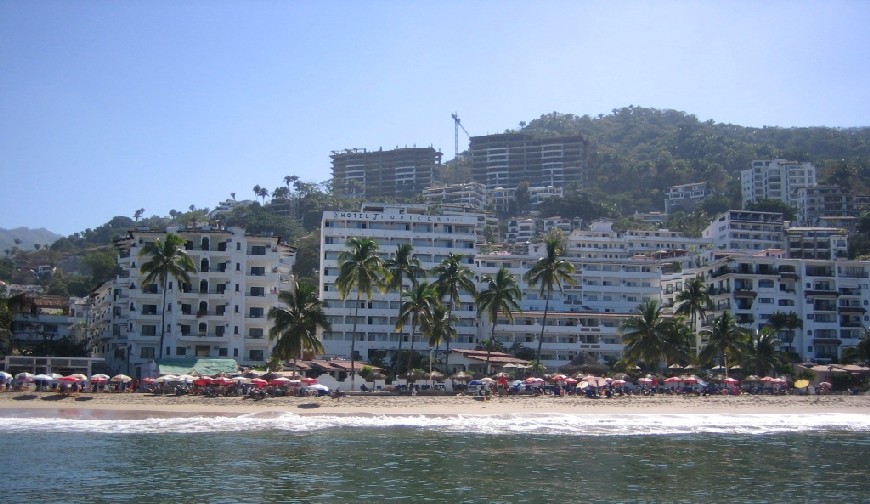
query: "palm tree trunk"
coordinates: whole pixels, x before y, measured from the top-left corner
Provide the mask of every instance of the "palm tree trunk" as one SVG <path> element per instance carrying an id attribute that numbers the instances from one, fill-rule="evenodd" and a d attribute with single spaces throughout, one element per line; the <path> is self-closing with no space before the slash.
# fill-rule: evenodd
<path id="1" fill-rule="evenodd" d="M 487 354 L 485 367 L 487 375 L 491 374 L 490 367 L 490 361 L 491 351 L 494 344 L 494 332 L 496 324 L 494 322 L 491 332 L 490 343 L 487 349 Z"/>
<path id="2" fill-rule="evenodd" d="M 403 332 L 399 332 L 399 337 L 398 352 L 395 357 L 393 364 L 393 370 L 394 378 L 398 378 L 398 365 L 402 350 L 403 336 Z"/>
<path id="3" fill-rule="evenodd" d="M 544 317 L 543 317 L 541 334 L 539 340 L 536 358 L 536 360 L 539 366 L 541 365 L 541 356 L 542 346 L 546 324 L 547 317 L 550 297 L 552 289 L 548 287 L 547 299 L 545 305 Z"/>
<path id="4" fill-rule="evenodd" d="M 446 351 L 445 349 L 444 369 L 445 373 L 450 374 L 449 364 L 450 346 L 451 335 L 450 326 L 452 319 L 452 314 L 454 299 L 453 294 L 451 294 L 449 307 L 447 315 L 447 330 L 445 335 Z"/>
<path id="5" fill-rule="evenodd" d="M 359 304 L 361 296 L 359 289 L 358 291 L 355 309 L 353 329 L 352 332 L 351 357 L 351 385 L 350 390 L 353 391 L 354 389 L 355 375 L 355 346 L 358 316 Z"/>
<path id="6" fill-rule="evenodd" d="M 168 278 L 164 278 L 163 289 L 161 313 L 162 317 L 161 322 L 161 327 L 160 348 L 158 353 L 159 359 L 163 359 L 163 353 L 165 337 L 165 328 L 166 294 L 166 290 L 167 286 Z M 129 354 L 130 349 L 128 348 L 127 350 Z M 128 356 L 128 363 L 129 361 L 129 355 Z"/>
<path id="7" fill-rule="evenodd" d="M 407 367 L 407 375 L 406 379 L 410 380 L 410 376 L 412 371 L 412 363 L 414 351 L 414 338 L 416 330 L 416 314 L 412 323 L 412 330 L 410 336 L 410 348 Z"/>

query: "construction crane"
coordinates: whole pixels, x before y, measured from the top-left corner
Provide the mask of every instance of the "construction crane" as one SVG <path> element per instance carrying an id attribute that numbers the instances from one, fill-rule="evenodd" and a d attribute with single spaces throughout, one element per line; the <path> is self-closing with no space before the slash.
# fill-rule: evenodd
<path id="1" fill-rule="evenodd" d="M 470 138 L 470 135 L 461 123 L 460 119 L 457 114 L 453 112 L 452 117 L 455 123 L 455 153 L 454 158 L 458 157 L 459 128 L 461 128 L 464 133 Z"/>

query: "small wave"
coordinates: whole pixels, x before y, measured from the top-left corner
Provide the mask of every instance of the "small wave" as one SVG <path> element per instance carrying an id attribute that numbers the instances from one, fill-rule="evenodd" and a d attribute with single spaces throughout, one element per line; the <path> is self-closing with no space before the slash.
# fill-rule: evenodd
<path id="1" fill-rule="evenodd" d="M 686 434 L 767 434 L 787 432 L 816 431 L 870 432 L 870 415 L 837 413 L 815 414 L 597 414 L 523 414 L 496 416 L 478 416 L 474 415 L 440 416 L 423 415 L 415 416 L 383 415 L 353 416 L 329 415 L 301 415 L 283 413 L 275 415 L 161 417 L 134 419 L 50 418 L 7 418 L 0 422 L 0 433 L 29 432 L 80 432 L 114 434 L 195 433 L 265 431 L 312 432 L 327 429 L 353 428 L 360 429 L 400 428 L 495 435 L 518 434 L 590 436 L 640 436 Z"/>

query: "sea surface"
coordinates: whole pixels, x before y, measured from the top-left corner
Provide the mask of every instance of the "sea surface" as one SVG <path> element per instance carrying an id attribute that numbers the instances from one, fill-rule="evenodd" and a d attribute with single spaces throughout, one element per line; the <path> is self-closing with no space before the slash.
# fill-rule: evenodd
<path id="1" fill-rule="evenodd" d="M 433 417 L 413 416 L 302 416 L 291 414 L 204 417 L 200 416 L 123 419 L 102 412 L 9 410 L 0 412 L 0 488 L 6 502 L 33 503 L 272 503 L 287 502 L 580 503 L 584 502 L 681 503 L 870 503 L 870 415 L 838 414 L 776 415 L 537 415 Z"/>

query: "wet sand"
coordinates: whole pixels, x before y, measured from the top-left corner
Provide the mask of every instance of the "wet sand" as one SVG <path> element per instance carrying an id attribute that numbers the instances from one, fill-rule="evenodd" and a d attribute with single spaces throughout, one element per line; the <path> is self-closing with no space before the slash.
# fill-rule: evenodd
<path id="1" fill-rule="evenodd" d="M 541 414 L 775 414 L 830 413 L 870 414 L 870 395 L 778 396 L 751 395 L 729 396 L 637 396 L 591 399 L 581 396 L 556 397 L 550 396 L 535 397 L 525 396 L 494 397 L 485 401 L 475 396 L 401 396 L 385 394 L 350 395 L 337 399 L 326 397 L 278 397 L 259 400 L 236 397 L 217 397 L 161 395 L 157 396 L 146 393 L 83 393 L 73 396 L 63 396 L 50 392 L 1 392 L 0 397 L 0 416 L 17 416 L 28 413 L 37 416 L 52 415 L 58 411 L 79 410 L 93 416 L 114 412 L 114 417 L 269 414 L 291 413 L 314 415 L 476 415 Z"/>

